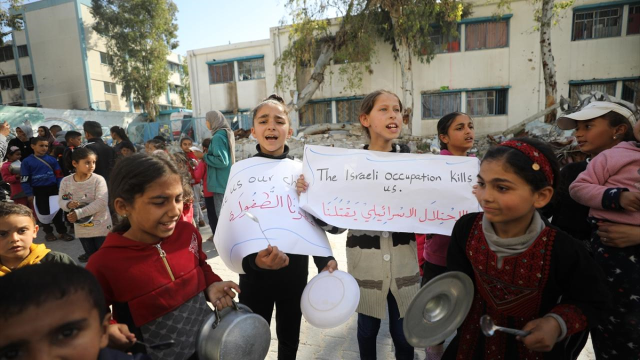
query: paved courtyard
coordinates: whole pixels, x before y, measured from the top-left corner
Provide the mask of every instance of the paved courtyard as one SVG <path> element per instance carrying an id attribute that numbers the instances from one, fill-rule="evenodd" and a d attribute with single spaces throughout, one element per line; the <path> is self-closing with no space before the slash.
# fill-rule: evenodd
<path id="1" fill-rule="evenodd" d="M 340 327 L 332 329 L 316 329 L 302 318 L 300 346 L 298 352 L 298 359 L 307 360 L 336 360 L 340 359 L 351 360 L 359 359 L 358 345 L 356 336 L 357 318 L 355 312 L 348 321 Z M 212 242 L 205 242 L 203 246 L 213 270 L 225 280 L 232 280 L 238 282 L 238 275 L 226 268 L 218 256 Z M 395 359 L 392 341 L 388 329 L 388 322 L 383 320 L 378 340 L 378 359 Z M 328 236 L 340 269 L 346 270 L 346 254 L 345 250 L 346 234 Z M 47 247 L 57 251 L 67 253 L 75 259 L 83 252 L 79 240 L 67 242 L 57 241 L 47 243 Z M 277 359 L 277 343 L 274 318 L 271 322 L 272 341 L 267 359 L 272 360 Z M 595 360 L 591 345 L 590 340 L 578 360 Z M 309 280 L 318 273 L 314 263 L 310 260 Z M 208 226 L 200 229 L 204 240 L 211 236 L 211 231 Z M 424 359 L 424 350 L 416 350 L 414 359 Z M 37 242 L 44 243 L 44 233 L 40 231 Z"/>

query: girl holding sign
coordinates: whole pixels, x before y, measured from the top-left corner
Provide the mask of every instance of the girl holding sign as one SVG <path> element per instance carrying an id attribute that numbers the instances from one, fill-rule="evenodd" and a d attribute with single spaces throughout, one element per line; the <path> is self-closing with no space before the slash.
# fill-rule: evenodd
<path id="1" fill-rule="evenodd" d="M 357 279 L 360 286 L 360 299 L 358 307 L 358 326 L 357 335 L 361 359 L 376 359 L 376 340 L 382 319 L 386 317 L 386 309 L 388 304 L 390 333 L 394 343 L 396 359 L 414 359 L 414 349 L 406 340 L 403 330 L 403 319 L 410 302 L 419 290 L 420 280 L 415 237 L 414 233 L 393 233 L 385 231 L 365 231 L 350 229 L 347 239 L 347 252 L 348 272 Z M 402 104 L 396 94 L 383 90 L 379 90 L 367 95 L 363 100 L 360 112 L 360 121 L 371 142 L 364 149 L 387 152 L 409 152 L 408 147 L 392 143 L 401 134 L 402 122 Z M 308 184 L 301 175 L 297 183 L 298 193 L 308 190 Z"/>
<path id="2" fill-rule="evenodd" d="M 469 115 L 459 112 L 453 112 L 442 117 L 437 124 L 437 128 L 441 149 L 440 155 L 467 156 L 475 156 L 469 153 L 474 143 L 474 125 L 472 120 Z M 416 234 L 419 264 L 421 265 L 421 272 L 422 278 L 421 285 L 423 286 L 437 276 L 446 272 L 446 265 L 447 249 L 449 245 L 450 236 L 435 234 Z M 439 360 L 442 356 L 444 349 L 443 343 L 426 348 L 427 360 Z"/>
<path id="3" fill-rule="evenodd" d="M 550 224 L 537 212 L 551 201 L 558 183 L 559 165 L 551 148 L 542 142 L 526 138 L 507 141 L 489 150 L 483 159 L 478 176 L 478 188 L 475 195 L 484 212 L 468 214 L 459 219 L 454 227 L 447 256 L 447 270 L 463 272 L 474 280 L 475 295 L 468 315 L 457 331 L 457 335 L 445 351 L 443 359 L 575 359 L 586 342 L 588 329 L 596 326 L 608 301 L 608 293 L 602 272 L 580 242 Z M 480 317 L 488 314 L 497 325 L 520 329 L 530 333 L 526 336 L 516 336 L 497 332 L 491 337 L 484 336 L 480 328 Z"/>
<path id="4" fill-rule="evenodd" d="M 251 308 L 253 312 L 260 315 L 270 323 L 274 306 L 276 307 L 276 329 L 278 340 L 278 359 L 295 359 L 298 347 L 302 314 L 300 304 L 302 294 L 307 283 L 308 269 L 308 255 L 285 254 L 275 246 L 270 245 L 265 249 L 245 257 L 241 263 L 245 274 L 240 274 L 240 285 L 242 292 L 239 297 L 240 302 Z M 253 126 L 250 133 L 259 141 L 255 149 L 259 152 L 254 156 L 272 159 L 287 159 L 289 150 L 285 142 L 293 133 L 284 100 L 276 95 L 271 95 L 253 109 Z M 337 269 L 337 263 L 333 257 L 313 257 L 319 272 L 326 270 L 332 272 Z"/>

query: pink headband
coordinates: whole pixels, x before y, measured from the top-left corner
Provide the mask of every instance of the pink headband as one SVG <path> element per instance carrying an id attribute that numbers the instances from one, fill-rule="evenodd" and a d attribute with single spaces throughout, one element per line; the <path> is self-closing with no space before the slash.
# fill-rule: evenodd
<path id="1" fill-rule="evenodd" d="M 509 140 L 500 144 L 500 146 L 504 146 L 512 148 L 517 150 L 521 152 L 529 158 L 533 162 L 532 167 L 534 171 L 542 170 L 548 182 L 552 185 L 554 178 L 552 169 L 549 161 L 538 149 L 531 145 L 520 141 L 513 140 Z"/>

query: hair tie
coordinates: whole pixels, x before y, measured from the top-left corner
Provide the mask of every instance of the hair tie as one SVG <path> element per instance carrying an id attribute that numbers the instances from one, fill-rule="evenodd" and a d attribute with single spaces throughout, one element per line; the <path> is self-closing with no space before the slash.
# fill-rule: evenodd
<path id="1" fill-rule="evenodd" d="M 540 150 L 529 144 L 521 141 L 510 140 L 500 144 L 500 146 L 510 147 L 519 151 L 525 155 L 533 162 L 532 169 L 536 171 L 542 170 L 546 178 L 550 185 L 553 185 L 553 180 L 554 178 L 552 169 L 549 160 L 542 154 Z"/>

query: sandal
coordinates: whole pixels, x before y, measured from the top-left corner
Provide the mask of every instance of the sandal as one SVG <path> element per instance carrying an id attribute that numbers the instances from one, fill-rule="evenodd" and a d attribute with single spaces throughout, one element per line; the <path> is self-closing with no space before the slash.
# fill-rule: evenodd
<path id="1" fill-rule="evenodd" d="M 75 239 L 73 236 L 66 233 L 65 234 L 61 234 L 60 233 L 59 238 L 65 241 L 71 241 Z"/>
<path id="2" fill-rule="evenodd" d="M 48 241 L 56 241 L 57 239 L 57 237 L 52 233 L 47 233 L 45 236 L 45 240 Z"/>

